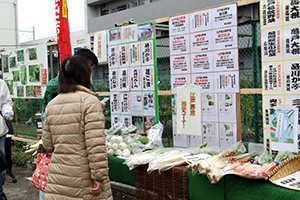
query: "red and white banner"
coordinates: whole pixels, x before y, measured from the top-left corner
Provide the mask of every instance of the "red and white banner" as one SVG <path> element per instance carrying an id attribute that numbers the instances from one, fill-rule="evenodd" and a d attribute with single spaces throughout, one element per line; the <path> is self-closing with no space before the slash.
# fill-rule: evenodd
<path id="1" fill-rule="evenodd" d="M 68 15 L 67 0 L 55 0 L 55 4 L 56 22 L 56 31 L 58 43 L 59 53 L 60 59 L 60 63 L 66 58 L 72 55 L 70 39 L 69 24 L 68 19 Z"/>

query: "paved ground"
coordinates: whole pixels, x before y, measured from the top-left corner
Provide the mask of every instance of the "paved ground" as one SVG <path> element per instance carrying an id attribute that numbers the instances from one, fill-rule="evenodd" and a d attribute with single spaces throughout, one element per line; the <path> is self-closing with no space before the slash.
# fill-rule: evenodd
<path id="1" fill-rule="evenodd" d="M 18 167 L 13 165 L 12 174 L 16 177 L 17 181 L 17 183 L 13 183 L 11 178 L 8 174 L 5 184 L 3 188 L 8 200 L 38 200 L 39 198 L 39 190 L 30 185 L 30 182 L 26 178 L 31 176 L 33 172 L 31 169 L 27 168 Z"/>
<path id="2" fill-rule="evenodd" d="M 12 170 L 13 174 L 17 180 L 17 184 L 12 182 L 12 178 L 8 175 L 4 186 L 4 192 L 9 200 L 39 200 L 39 190 L 30 185 L 30 181 L 25 178 L 31 177 L 33 172 L 31 169 L 18 167 L 13 165 L 13 169 Z M 134 187 L 119 183 L 113 182 L 111 182 L 114 200 L 135 200 L 135 189 Z"/>

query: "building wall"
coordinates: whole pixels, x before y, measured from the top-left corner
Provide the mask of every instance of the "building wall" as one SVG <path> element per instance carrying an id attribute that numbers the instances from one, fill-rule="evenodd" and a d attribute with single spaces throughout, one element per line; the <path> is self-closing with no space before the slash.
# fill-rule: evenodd
<path id="1" fill-rule="evenodd" d="M 114 27 L 115 22 L 123 22 L 132 18 L 137 22 L 157 19 L 170 16 L 193 11 L 207 8 L 215 6 L 232 2 L 233 1 L 227 0 L 212 0 L 208 1 L 190 0 L 162 0 L 153 2 L 149 4 L 137 6 L 129 9 L 106 15 L 100 17 L 100 8 L 99 4 L 106 2 L 102 0 L 89 0 L 86 7 L 87 27 L 87 32 L 90 33 Z M 243 20 L 247 20 L 249 18 L 254 19 L 258 19 L 259 8 L 258 3 L 253 5 L 239 7 L 239 19 Z M 114 3 L 117 4 L 117 2 L 128 2 L 123 0 L 114 0 Z M 106 4 L 112 4 L 110 0 L 110 2 Z"/>
<path id="2" fill-rule="evenodd" d="M 15 5 L 16 7 L 16 12 L 17 10 L 17 3 L 16 5 L 13 3 L 18 1 L 16 0 L 1 0 L 0 3 L 0 36 L 1 34 L 0 41 L 0 49 L 4 48 L 8 50 L 11 49 L 15 49 L 17 41 L 16 36 L 16 24 Z"/>

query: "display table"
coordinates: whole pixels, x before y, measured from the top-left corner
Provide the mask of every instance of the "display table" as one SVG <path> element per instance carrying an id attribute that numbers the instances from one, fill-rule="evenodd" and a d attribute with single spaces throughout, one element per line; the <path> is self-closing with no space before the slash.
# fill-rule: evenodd
<path id="1" fill-rule="evenodd" d="M 202 175 L 198 174 L 193 175 L 191 170 L 187 171 L 188 183 L 188 199 L 193 200 L 225 200 L 252 200 L 256 199 L 273 200 L 281 200 L 285 199 L 292 200 L 296 200 L 300 199 L 300 192 L 276 186 L 270 182 L 264 180 L 260 180 L 248 179 L 233 175 L 228 175 L 224 177 L 216 184 L 211 184 L 209 180 L 206 175 Z M 115 157 L 108 157 L 109 167 L 109 175 L 111 180 L 135 186 L 135 170 L 129 171 L 128 167 L 122 163 L 126 160 Z"/>

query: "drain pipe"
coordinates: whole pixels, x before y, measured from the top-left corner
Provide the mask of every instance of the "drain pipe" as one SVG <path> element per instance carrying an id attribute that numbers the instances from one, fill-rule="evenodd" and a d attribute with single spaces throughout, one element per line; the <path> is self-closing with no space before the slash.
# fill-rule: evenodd
<path id="1" fill-rule="evenodd" d="M 18 27 L 17 22 L 18 24 L 17 15 L 17 1 L 14 2 L 14 7 L 15 21 L 15 29 L 16 43 L 16 47 L 18 50 Z"/>

